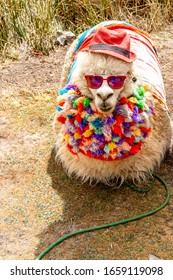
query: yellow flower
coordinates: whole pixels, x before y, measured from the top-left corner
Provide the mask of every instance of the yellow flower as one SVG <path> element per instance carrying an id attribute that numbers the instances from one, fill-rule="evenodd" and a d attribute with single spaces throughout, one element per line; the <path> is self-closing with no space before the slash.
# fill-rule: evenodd
<path id="1" fill-rule="evenodd" d="M 129 100 L 130 101 L 133 103 L 137 103 L 137 101 L 136 97 L 130 97 Z"/>
<path id="2" fill-rule="evenodd" d="M 108 146 L 111 151 L 112 151 L 118 146 L 113 142 L 109 143 L 108 142 Z"/>
<path id="3" fill-rule="evenodd" d="M 153 124 L 154 123 L 154 119 L 151 117 L 149 117 L 149 121 Z"/>
<path id="4" fill-rule="evenodd" d="M 71 90 L 67 93 L 72 94 L 76 94 L 76 91 L 72 89 L 73 90 Z"/>
<path id="5" fill-rule="evenodd" d="M 83 135 L 85 136 L 83 137 L 89 137 L 94 133 L 90 130 L 86 130 Z"/>
<path id="6" fill-rule="evenodd" d="M 83 103 L 83 102 L 85 98 L 84 96 L 80 97 L 76 100 L 76 102 L 77 104 L 82 103 Z"/>
<path id="7" fill-rule="evenodd" d="M 134 132 L 135 135 L 137 136 L 141 136 L 141 132 L 140 129 L 136 129 Z"/>
<path id="8" fill-rule="evenodd" d="M 142 85 L 146 93 L 146 91 L 151 91 L 151 85 L 147 84 L 144 84 Z"/>
<path id="9" fill-rule="evenodd" d="M 81 139 L 81 135 L 80 134 L 76 132 L 74 135 L 74 137 L 76 140 Z"/>
<path id="10" fill-rule="evenodd" d="M 70 137 L 71 136 L 67 134 L 64 136 L 64 140 L 67 142 L 69 142 Z"/>

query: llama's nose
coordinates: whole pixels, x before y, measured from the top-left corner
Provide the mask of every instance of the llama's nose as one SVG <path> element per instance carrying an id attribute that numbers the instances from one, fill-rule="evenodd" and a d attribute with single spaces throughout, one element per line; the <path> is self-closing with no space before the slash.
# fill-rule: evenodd
<path id="1" fill-rule="evenodd" d="M 98 97 L 104 101 L 113 96 L 113 93 L 103 94 L 98 93 L 96 94 L 97 96 Z"/>
<path id="2" fill-rule="evenodd" d="M 111 88 L 105 87 L 101 89 L 100 89 L 96 92 L 96 96 L 104 101 L 113 96 L 113 90 L 109 89 Z"/>

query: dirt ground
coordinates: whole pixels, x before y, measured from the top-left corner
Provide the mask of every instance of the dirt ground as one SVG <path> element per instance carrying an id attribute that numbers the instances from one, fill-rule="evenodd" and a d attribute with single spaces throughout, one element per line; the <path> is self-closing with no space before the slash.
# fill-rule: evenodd
<path id="1" fill-rule="evenodd" d="M 0 65 L 0 155 L 1 161 L 0 172 L 1 190 L 0 217 L 1 221 L 0 234 L 0 259 L 12 260 L 31 259 L 36 259 L 41 252 L 53 242 L 64 235 L 76 230 L 103 224 L 131 217 L 158 207 L 165 200 L 165 190 L 160 183 L 156 183 L 153 189 L 145 195 L 133 191 L 126 187 L 116 189 L 99 184 L 92 186 L 88 184 L 82 184 L 74 178 L 68 178 L 60 164 L 55 164 L 53 151 L 54 139 L 52 125 L 56 104 L 56 99 L 63 60 L 68 47 L 59 47 L 47 57 L 39 56 L 26 56 L 16 61 L 8 59 Z M 44 259 L 121 259 L 148 259 L 149 253 L 164 259 L 173 259 L 173 154 L 168 154 L 157 172 L 168 184 L 171 194 L 170 202 L 164 209 L 149 217 L 127 224 L 77 236 L 63 242 L 46 255 Z M 167 96 L 168 109 L 173 113 L 173 29 L 173 23 L 165 30 L 152 35 L 158 50 Z"/>

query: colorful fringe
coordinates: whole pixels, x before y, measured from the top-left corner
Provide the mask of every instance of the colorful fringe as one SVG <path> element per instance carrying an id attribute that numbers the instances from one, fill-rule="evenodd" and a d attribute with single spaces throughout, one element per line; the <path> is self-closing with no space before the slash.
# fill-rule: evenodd
<path id="1" fill-rule="evenodd" d="M 89 157 L 102 160 L 116 160 L 123 159 L 129 156 L 134 155 L 140 151 L 143 143 L 150 133 L 152 128 L 154 109 L 153 102 L 148 98 L 144 97 L 145 92 L 148 91 L 148 85 L 138 86 L 136 90 L 133 92 L 133 96 L 129 98 L 123 97 L 120 99 L 115 109 L 112 113 L 106 114 L 100 113 L 95 106 L 94 101 L 85 96 L 82 96 L 76 85 L 71 84 L 67 86 L 59 92 L 57 111 L 57 121 L 62 124 L 63 141 L 67 144 L 67 147 L 71 153 L 76 155 L 80 152 Z"/>

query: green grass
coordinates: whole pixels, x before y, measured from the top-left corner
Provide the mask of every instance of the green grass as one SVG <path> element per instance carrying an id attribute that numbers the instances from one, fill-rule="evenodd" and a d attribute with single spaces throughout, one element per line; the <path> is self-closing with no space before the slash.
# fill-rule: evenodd
<path id="1" fill-rule="evenodd" d="M 172 0 L 106 0 L 45 0 L 0 0 L 0 50 L 1 54 L 10 55 L 11 48 L 18 47 L 21 43 L 25 42 L 27 46 L 32 52 L 37 53 L 41 52 L 44 54 L 48 54 L 50 50 L 55 47 L 56 31 L 61 28 L 67 30 L 71 30 L 77 34 L 103 20 L 115 19 L 129 21 L 141 28 L 148 31 L 156 30 L 162 27 L 171 20 L 173 13 L 173 7 Z"/>

